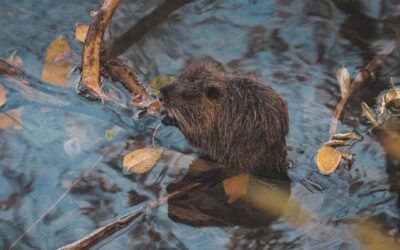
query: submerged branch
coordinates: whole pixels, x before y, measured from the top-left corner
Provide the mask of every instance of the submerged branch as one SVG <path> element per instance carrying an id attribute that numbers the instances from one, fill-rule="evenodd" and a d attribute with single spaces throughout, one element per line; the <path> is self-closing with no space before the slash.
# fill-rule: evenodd
<path id="1" fill-rule="evenodd" d="M 97 229 L 83 238 L 77 241 L 62 247 L 57 250 L 75 250 L 88 249 L 93 246 L 110 236 L 117 232 L 126 227 L 132 222 L 138 218 L 148 210 L 156 208 L 166 203 L 171 199 L 188 192 L 201 185 L 201 182 L 195 182 L 190 184 L 189 184 L 181 189 L 176 191 L 161 198 L 150 203 L 137 211 L 131 212 L 111 222 L 104 226 Z"/>

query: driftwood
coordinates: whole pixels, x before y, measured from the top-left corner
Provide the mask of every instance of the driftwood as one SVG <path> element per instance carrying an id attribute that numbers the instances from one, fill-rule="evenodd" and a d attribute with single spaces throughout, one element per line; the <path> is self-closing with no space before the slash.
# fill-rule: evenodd
<path id="1" fill-rule="evenodd" d="M 181 189 L 176 191 L 161 198 L 145 206 L 137 211 L 131 212 L 111 222 L 104 226 L 99 228 L 78 241 L 72 243 L 65 246 L 59 248 L 59 250 L 75 250 L 88 249 L 94 246 L 98 243 L 115 233 L 128 226 L 132 222 L 138 218 L 142 215 L 148 210 L 156 208 L 166 203 L 171 199 L 188 192 L 201 185 L 201 182 L 196 182 L 189 184 Z"/>
<path id="2" fill-rule="evenodd" d="M 122 0 L 104 0 L 100 6 L 98 10 L 91 13 L 92 18 L 92 22 L 89 27 L 85 42 L 82 59 L 82 76 L 81 81 L 82 85 L 94 93 L 98 96 L 103 99 L 106 97 L 101 89 L 100 82 L 100 51 L 101 45 L 103 38 L 104 32 L 115 10 L 118 6 Z"/>
<path id="3" fill-rule="evenodd" d="M 335 109 L 333 117 L 330 124 L 329 134 L 333 134 L 336 132 L 337 124 L 341 116 L 343 110 L 348 100 L 355 91 L 369 78 L 371 73 L 375 73 L 379 67 L 392 52 L 399 47 L 400 43 L 400 38 L 397 38 L 391 43 L 380 53 L 364 68 L 364 71 L 360 72 L 352 82 L 351 87 L 347 95 L 340 100 Z"/>

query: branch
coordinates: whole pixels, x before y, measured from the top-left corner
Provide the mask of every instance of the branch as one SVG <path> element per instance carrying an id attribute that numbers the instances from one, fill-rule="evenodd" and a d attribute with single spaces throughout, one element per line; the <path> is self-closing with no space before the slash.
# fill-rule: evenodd
<path id="1" fill-rule="evenodd" d="M 365 67 L 365 71 L 359 73 L 356 77 L 351 83 L 351 87 L 347 96 L 343 97 L 337 105 L 334 112 L 334 116 L 331 121 L 329 133 L 333 134 L 336 132 L 338 120 L 339 120 L 345 105 L 351 96 L 364 82 L 366 80 L 370 77 L 369 73 L 375 73 L 379 67 L 394 50 L 399 47 L 400 43 L 400 38 L 396 38 L 396 39 L 387 46 L 386 46 L 384 50 L 380 53 Z M 369 72 L 367 76 L 366 72 Z"/>
<path id="2" fill-rule="evenodd" d="M 113 81 L 120 82 L 132 95 L 132 102 L 134 106 L 139 107 L 148 107 L 152 102 L 147 95 L 146 90 L 140 81 L 139 78 L 135 72 L 127 66 L 126 66 L 122 60 L 118 59 L 114 59 L 105 63 L 104 67 L 105 73 L 111 77 Z"/>
<path id="3" fill-rule="evenodd" d="M 99 228 L 81 239 L 58 249 L 59 250 L 75 250 L 88 249 L 94 246 L 98 243 L 117 232 L 126 227 L 132 222 L 144 214 L 147 210 L 154 209 L 164 204 L 169 201 L 169 200 L 178 196 L 184 194 L 201 185 L 200 181 L 189 184 L 181 189 L 176 191 L 161 198 L 150 203 L 137 211 L 131 212 L 111 222 L 104 226 Z"/>
<path id="4" fill-rule="evenodd" d="M 100 97 L 104 99 L 105 95 L 101 89 L 100 84 L 100 50 L 101 44 L 105 30 L 115 10 L 118 6 L 122 0 L 104 0 L 103 2 L 97 11 L 91 13 L 92 19 L 92 23 L 90 24 L 88 32 L 86 37 L 82 60 L 82 77 L 81 81 L 82 85 L 90 90 Z"/>

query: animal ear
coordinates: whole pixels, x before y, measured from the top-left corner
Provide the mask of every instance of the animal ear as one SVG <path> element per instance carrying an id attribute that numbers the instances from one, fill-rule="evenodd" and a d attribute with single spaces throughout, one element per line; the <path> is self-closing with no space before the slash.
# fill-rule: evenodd
<path id="1" fill-rule="evenodd" d="M 219 98 L 221 93 L 220 94 L 220 90 L 216 87 L 208 87 L 206 91 L 207 98 L 211 100 L 215 100 Z"/>

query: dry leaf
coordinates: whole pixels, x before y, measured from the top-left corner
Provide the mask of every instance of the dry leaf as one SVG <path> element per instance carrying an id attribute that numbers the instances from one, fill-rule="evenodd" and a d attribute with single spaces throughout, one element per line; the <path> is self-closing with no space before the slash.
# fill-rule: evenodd
<path id="1" fill-rule="evenodd" d="M 393 87 L 385 94 L 384 99 L 385 106 L 388 106 L 396 108 L 400 108 L 400 88 L 396 87 Z"/>
<path id="2" fill-rule="evenodd" d="M 351 154 L 349 154 L 341 152 L 341 155 L 343 159 L 347 161 L 347 162 L 351 164 L 353 161 L 353 155 Z"/>
<path id="3" fill-rule="evenodd" d="M 2 129 L 6 129 L 11 126 L 16 130 L 18 131 L 22 129 L 22 123 L 21 116 L 23 109 L 21 108 L 17 109 L 16 109 L 8 111 L 7 114 L 1 113 L 0 114 L 0 128 Z"/>
<path id="4" fill-rule="evenodd" d="M 0 107 L 2 107 L 7 101 L 7 92 L 5 88 L 4 89 L 3 85 L 0 84 Z"/>
<path id="5" fill-rule="evenodd" d="M 352 140 L 357 141 L 361 139 L 359 135 L 357 133 L 351 132 L 349 133 L 339 133 L 333 134 L 331 135 L 331 139 L 336 140 Z"/>
<path id="6" fill-rule="evenodd" d="M 18 56 L 16 55 L 17 51 L 15 51 L 6 59 L 4 60 L 9 63 L 18 68 L 22 69 L 23 67 L 23 63 L 22 59 Z"/>
<path id="7" fill-rule="evenodd" d="M 123 166 L 130 171 L 136 173 L 144 173 L 150 170 L 155 164 L 159 158 L 160 158 L 164 151 L 162 148 L 145 148 L 141 149 L 135 150 L 125 156 L 123 160 Z"/>
<path id="8" fill-rule="evenodd" d="M 370 108 L 365 102 L 362 102 L 361 105 L 362 111 L 365 117 L 372 122 L 375 127 L 376 125 L 377 127 L 378 123 L 377 119 L 374 113 Z"/>
<path id="9" fill-rule="evenodd" d="M 72 61 L 69 57 L 71 52 L 70 46 L 64 36 L 60 36 L 53 40 L 50 44 L 47 49 L 46 55 L 42 71 L 42 80 L 56 85 L 63 86 L 67 86 L 68 82 L 68 75 L 71 69 L 72 65 Z"/>
<path id="10" fill-rule="evenodd" d="M 247 186 L 250 179 L 250 178 L 249 174 L 241 174 L 236 176 L 228 178 L 223 181 L 223 185 L 225 193 L 229 198 L 228 203 L 231 203 L 242 197 L 246 195 L 247 191 Z"/>
<path id="11" fill-rule="evenodd" d="M 341 93 L 341 97 L 344 98 L 348 95 L 350 88 L 350 83 L 351 85 L 350 79 L 350 75 L 347 69 L 348 68 L 343 67 L 339 69 L 338 68 L 336 75 L 337 79 L 339 83 Z"/>
<path id="12" fill-rule="evenodd" d="M 342 158 L 341 153 L 337 152 L 336 149 L 330 146 L 322 146 L 324 147 L 320 148 L 317 154 L 316 160 L 317 166 L 321 174 L 329 174 L 335 171 L 338 166 L 339 166 L 341 159 Z"/>
<path id="13" fill-rule="evenodd" d="M 329 140 L 329 141 L 324 144 L 324 145 L 329 146 L 336 147 L 345 146 L 349 146 L 352 144 L 344 140 Z"/>
<path id="14" fill-rule="evenodd" d="M 75 25 L 75 29 L 74 36 L 75 34 L 75 39 L 84 44 L 85 42 L 86 37 L 89 27 L 89 25 L 80 23 L 78 23 Z"/>
<path id="15" fill-rule="evenodd" d="M 173 81 L 175 78 L 172 76 L 170 76 L 160 75 L 148 81 L 148 87 L 150 94 L 154 96 L 158 96 L 161 88 L 166 85 Z"/>

